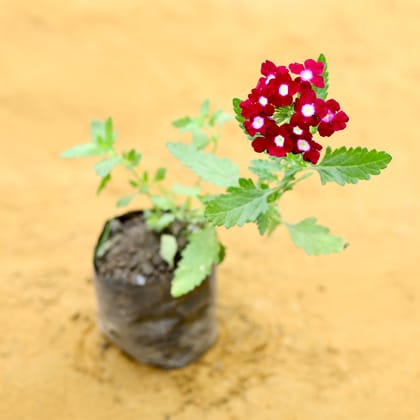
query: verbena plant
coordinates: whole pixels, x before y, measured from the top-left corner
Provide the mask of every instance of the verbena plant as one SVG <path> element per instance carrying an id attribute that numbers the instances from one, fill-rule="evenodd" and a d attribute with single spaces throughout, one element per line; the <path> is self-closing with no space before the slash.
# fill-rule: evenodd
<path id="1" fill-rule="evenodd" d="M 314 139 L 316 135 L 325 138 L 346 127 L 348 117 L 335 99 L 328 99 L 328 71 L 325 57 L 321 54 L 317 60 L 306 60 L 304 64 L 294 63 L 287 66 L 277 66 L 268 60 L 261 65 L 262 76 L 246 100 L 233 99 L 236 120 L 256 152 L 261 154 L 261 159 L 252 160 L 249 168 L 254 178 L 241 178 L 239 167 L 230 160 L 215 155 L 220 138 L 220 126 L 234 118 L 221 111 L 210 112 L 209 100 L 202 103 L 198 117 L 182 117 L 172 124 L 183 133 L 191 133 L 190 143 L 176 142 L 166 143 L 169 152 L 198 177 L 188 186 L 175 184 L 169 189 L 165 184 L 166 168 L 158 168 L 154 173 L 141 169 L 142 155 L 136 149 L 120 152 L 115 149 L 116 136 L 111 117 L 104 122 L 94 121 L 91 126 L 91 142 L 73 147 L 61 154 L 64 158 L 87 157 L 101 157 L 94 169 L 101 179 L 97 191 L 98 195 L 110 182 L 114 168 L 118 166 L 127 169 L 131 193 L 117 200 L 117 207 L 127 206 L 137 195 L 145 195 L 150 201 L 150 208 L 145 211 L 146 222 L 149 228 L 161 234 L 161 256 L 172 267 L 177 250 L 177 240 L 164 230 L 177 219 L 185 223 L 188 242 L 175 269 L 170 293 L 175 297 L 184 295 L 199 285 L 210 274 L 212 267 L 223 260 L 225 251 L 216 234 L 215 226 L 242 226 L 246 223 L 256 223 L 260 234 L 270 234 L 280 225 L 285 226 L 296 246 L 302 248 L 309 255 L 319 255 L 340 252 L 346 247 L 345 239 L 329 234 L 329 229 L 320 225 L 311 217 L 295 224 L 283 220 L 278 206 L 280 199 L 297 184 L 314 173 L 318 173 L 322 184 L 334 181 L 340 185 L 353 184 L 379 174 L 391 160 L 391 156 L 383 151 L 369 150 L 362 147 L 332 149 L 329 145 L 323 153 L 323 146 Z M 206 194 L 201 187 L 201 182 L 208 182 L 224 190 L 218 194 Z M 105 253 L 107 249 L 107 235 L 102 238 L 98 252 Z"/>

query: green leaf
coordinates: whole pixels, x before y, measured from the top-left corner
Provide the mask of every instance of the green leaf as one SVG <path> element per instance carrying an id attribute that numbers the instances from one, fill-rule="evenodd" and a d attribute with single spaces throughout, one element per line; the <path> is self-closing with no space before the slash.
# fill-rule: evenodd
<path id="1" fill-rule="evenodd" d="M 173 184 L 172 191 L 176 194 L 180 195 L 184 195 L 188 197 L 197 197 L 200 193 L 200 188 L 199 186 L 195 186 L 189 187 L 191 186 L 185 186 L 177 184 Z"/>
<path id="2" fill-rule="evenodd" d="M 209 141 L 209 139 L 207 135 L 202 129 L 202 128 L 198 126 L 194 126 L 191 130 L 193 143 L 197 150 L 198 149 L 202 149 L 208 145 Z"/>
<path id="3" fill-rule="evenodd" d="M 133 195 L 128 195 L 119 199 L 116 204 L 116 207 L 123 207 L 127 205 L 131 202 L 134 197 Z"/>
<path id="4" fill-rule="evenodd" d="M 188 244 L 181 253 L 181 259 L 175 272 L 171 287 L 171 295 L 174 297 L 182 296 L 201 284 L 211 272 L 213 264 L 217 263 L 219 259 L 220 246 L 216 234 L 214 227 L 210 226 L 195 232 L 190 235 Z"/>
<path id="5" fill-rule="evenodd" d="M 109 237 L 111 232 L 111 221 L 108 221 L 105 226 L 102 234 L 100 238 L 97 246 L 95 252 L 95 257 L 100 258 L 105 255 L 106 252 L 108 251 L 110 242 L 108 240 Z"/>
<path id="6" fill-rule="evenodd" d="M 151 200 L 155 207 L 159 209 L 164 211 L 171 210 L 175 208 L 175 204 L 169 199 L 165 197 L 161 196 L 153 196 L 152 195 Z"/>
<path id="7" fill-rule="evenodd" d="M 211 126 L 218 125 L 220 126 L 224 124 L 224 123 L 232 120 L 235 119 L 233 115 L 226 113 L 221 110 L 216 110 L 213 114 L 209 119 L 209 125 Z"/>
<path id="8" fill-rule="evenodd" d="M 242 123 L 246 120 L 245 119 L 242 115 L 242 109 L 240 106 L 240 102 L 241 104 L 242 100 L 238 98 L 234 98 L 233 101 L 233 107 L 235 115 L 235 119 L 240 123 Z M 244 129 L 243 124 L 240 124 L 242 129 Z"/>
<path id="9" fill-rule="evenodd" d="M 114 157 L 107 158 L 101 161 L 95 165 L 95 170 L 98 175 L 103 178 L 107 176 L 111 172 L 113 168 L 119 164 L 122 160 L 122 156 L 112 156 Z"/>
<path id="10" fill-rule="evenodd" d="M 104 138 L 105 129 L 104 122 L 95 120 L 91 122 L 90 132 L 91 134 L 91 139 L 93 143 L 97 143 L 97 138 L 100 137 Z"/>
<path id="11" fill-rule="evenodd" d="M 296 247 L 303 248 L 308 255 L 320 255 L 340 252 L 345 248 L 346 244 L 343 238 L 330 235 L 328 228 L 316 224 L 316 218 L 308 218 L 296 224 L 292 224 L 284 223 L 287 228 Z"/>
<path id="12" fill-rule="evenodd" d="M 217 264 L 221 264 L 224 260 L 226 256 L 226 248 L 223 244 L 219 242 L 219 248 Z"/>
<path id="13" fill-rule="evenodd" d="M 249 222 L 255 222 L 262 213 L 266 212 L 269 206 L 267 198 L 273 191 L 269 189 L 251 189 L 247 188 L 231 187 L 226 194 L 217 195 L 206 200 L 205 205 L 205 216 L 209 222 L 217 226 L 225 225 L 226 229 L 236 225 L 241 226 Z"/>
<path id="14" fill-rule="evenodd" d="M 157 182 L 164 180 L 164 179 L 166 175 L 166 168 L 162 167 L 159 167 L 156 172 L 154 177 L 154 181 Z"/>
<path id="15" fill-rule="evenodd" d="M 111 150 L 116 139 L 116 133 L 114 133 L 112 119 L 108 118 L 105 122 L 99 121 L 92 121 L 91 126 L 91 134 L 92 142 L 104 150 L 107 151 Z"/>
<path id="16" fill-rule="evenodd" d="M 178 248 L 177 242 L 175 237 L 171 235 L 166 234 L 162 234 L 160 240 L 160 255 L 165 262 L 172 268 L 174 264 L 174 258 L 177 252 Z"/>
<path id="17" fill-rule="evenodd" d="M 285 121 L 289 121 L 294 112 L 294 108 L 292 104 L 291 106 L 286 106 L 277 108 L 273 116 L 274 121 L 279 125 Z"/>
<path id="18" fill-rule="evenodd" d="M 129 168 L 133 168 L 139 164 L 141 160 L 142 156 L 140 153 L 138 153 L 135 149 L 131 149 L 131 150 L 127 152 L 123 152 L 123 154 L 122 155 L 127 164 Z"/>
<path id="19" fill-rule="evenodd" d="M 158 232 L 160 232 L 167 227 L 175 220 L 175 216 L 171 213 L 165 213 L 161 214 L 154 212 L 149 211 L 145 213 L 147 226 L 152 230 Z"/>
<path id="20" fill-rule="evenodd" d="M 267 232 L 270 236 L 281 222 L 281 216 L 277 207 L 271 205 L 267 210 L 267 211 L 261 214 L 257 219 L 258 230 L 261 235 L 265 234 Z"/>
<path id="21" fill-rule="evenodd" d="M 329 182 L 335 182 L 341 185 L 350 183 L 354 184 L 361 180 L 369 180 L 372 175 L 378 175 L 382 169 L 386 168 L 392 157 L 387 153 L 383 151 L 370 150 L 360 147 L 348 149 L 345 147 L 333 150 L 328 146 L 324 157 L 318 165 L 313 165 L 313 169 L 319 173 L 323 185 Z"/>
<path id="22" fill-rule="evenodd" d="M 252 165 L 248 169 L 259 177 L 261 181 L 278 181 L 278 176 L 274 173 L 279 171 L 281 168 L 280 160 L 264 160 L 261 159 L 257 160 L 251 160 Z"/>
<path id="23" fill-rule="evenodd" d="M 88 144 L 77 145 L 61 153 L 60 156 L 62 158 L 73 158 L 84 157 L 99 156 L 104 154 L 105 152 L 95 144 L 91 143 L 86 143 Z"/>
<path id="24" fill-rule="evenodd" d="M 200 116 L 204 118 L 208 116 L 210 105 L 210 103 L 208 99 L 207 99 L 201 104 L 200 111 Z"/>
<path id="25" fill-rule="evenodd" d="M 206 181 L 221 187 L 226 187 L 237 184 L 239 176 L 239 169 L 236 164 L 225 158 L 219 158 L 212 154 L 197 150 L 193 145 L 189 145 L 182 143 L 167 143 L 167 147 L 173 156 L 180 160 L 182 164 L 188 167 L 201 178 Z"/>
<path id="26" fill-rule="evenodd" d="M 317 97 L 322 99 L 324 100 L 327 98 L 328 94 L 329 83 L 329 78 L 328 67 L 325 55 L 321 53 L 317 60 L 318 61 L 320 61 L 324 63 L 324 69 L 322 74 L 324 81 L 324 88 L 320 88 L 314 87 Z"/>
<path id="27" fill-rule="evenodd" d="M 96 192 L 98 196 L 107 185 L 111 179 L 111 174 L 108 174 L 108 175 L 102 178 L 98 187 L 98 188 Z"/>
<path id="28" fill-rule="evenodd" d="M 172 125 L 176 128 L 183 128 L 187 126 L 192 122 L 192 118 L 187 116 L 178 119 L 172 122 Z"/>

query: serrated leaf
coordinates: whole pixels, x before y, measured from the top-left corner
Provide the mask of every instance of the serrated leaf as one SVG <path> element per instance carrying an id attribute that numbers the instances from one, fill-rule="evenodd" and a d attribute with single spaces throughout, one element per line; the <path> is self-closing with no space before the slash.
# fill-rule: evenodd
<path id="1" fill-rule="evenodd" d="M 317 97 L 322 99 L 324 100 L 328 97 L 329 79 L 328 66 L 325 55 L 321 53 L 316 61 L 320 61 L 324 63 L 324 67 L 322 75 L 324 80 L 324 88 L 320 88 L 314 87 Z"/>
<path id="2" fill-rule="evenodd" d="M 90 127 L 91 139 L 93 143 L 96 143 L 98 137 L 104 137 L 104 135 L 105 129 L 104 124 L 102 121 L 94 120 L 93 122 L 92 120 Z"/>
<path id="3" fill-rule="evenodd" d="M 225 225 L 226 229 L 236 225 L 241 226 L 249 222 L 255 222 L 259 216 L 267 210 L 269 205 L 267 201 L 268 196 L 274 191 L 267 189 L 245 189 L 237 187 L 231 187 L 227 193 L 212 197 L 205 202 L 205 216 L 209 222 L 217 226 Z"/>
<path id="4" fill-rule="evenodd" d="M 270 206 L 267 211 L 261 214 L 257 219 L 258 230 L 261 235 L 265 234 L 267 232 L 270 236 L 281 222 L 281 216 L 279 211 L 277 207 Z"/>
<path id="5" fill-rule="evenodd" d="M 282 123 L 287 120 L 288 121 L 289 121 L 294 112 L 294 108 L 292 104 L 291 106 L 285 106 L 277 108 L 273 115 L 273 118 L 276 123 L 280 125 Z"/>
<path id="6" fill-rule="evenodd" d="M 219 259 L 220 246 L 216 234 L 214 227 L 210 226 L 195 232 L 190 235 L 188 244 L 181 253 L 181 259 L 175 272 L 171 287 L 171 295 L 174 297 L 182 296 L 201 284 L 211 272 L 213 264 L 217 263 Z"/>
<path id="7" fill-rule="evenodd" d="M 91 143 L 86 143 L 88 144 L 77 145 L 70 148 L 60 154 L 60 158 L 76 158 L 83 157 L 100 156 L 104 154 L 105 152 L 95 144 Z"/>
<path id="8" fill-rule="evenodd" d="M 240 105 L 242 101 L 242 100 L 238 98 L 234 98 L 232 102 L 233 102 L 233 107 L 235 115 L 235 119 L 240 123 L 242 123 L 246 120 L 245 119 L 242 115 L 242 109 Z M 241 127 L 243 128 L 243 124 Z"/>
<path id="9" fill-rule="evenodd" d="M 127 205 L 131 202 L 134 197 L 133 195 L 126 195 L 128 196 L 121 197 L 116 203 L 116 207 L 123 207 Z"/>
<path id="10" fill-rule="evenodd" d="M 248 169 L 259 177 L 261 181 L 274 181 L 278 180 L 278 176 L 274 173 L 279 171 L 281 168 L 280 160 L 275 161 L 273 160 L 259 160 L 251 160 L 252 165 Z"/>
<path id="11" fill-rule="evenodd" d="M 102 191 L 107 185 L 110 182 L 111 178 L 111 174 L 108 174 L 108 175 L 101 179 L 101 180 L 96 192 L 98 196 Z"/>
<path id="12" fill-rule="evenodd" d="M 168 264 L 170 268 L 172 268 L 174 264 L 174 258 L 178 250 L 178 247 L 176 239 L 174 236 L 166 234 L 162 234 L 160 240 L 160 255 L 163 260 Z"/>
<path id="13" fill-rule="evenodd" d="M 296 247 L 303 248 L 308 255 L 320 255 L 340 252 L 344 249 L 346 244 L 343 238 L 330 235 L 328 228 L 316 224 L 316 218 L 308 218 L 296 224 L 292 224 L 284 223 L 287 228 Z"/>
<path id="14" fill-rule="evenodd" d="M 197 197 L 200 193 L 200 187 L 198 186 L 185 186 L 178 184 L 174 184 L 172 188 L 172 190 L 175 194 L 184 195 L 188 197 Z"/>
<path id="15" fill-rule="evenodd" d="M 318 165 L 312 166 L 319 174 L 323 185 L 329 182 L 335 182 L 341 185 L 350 183 L 354 184 L 361 180 L 369 180 L 372 175 L 377 175 L 383 170 L 393 158 L 387 153 L 383 151 L 370 150 L 361 147 L 349 148 L 343 147 L 333 150 L 328 146 L 324 157 Z"/>
<path id="16" fill-rule="evenodd" d="M 107 158 L 101 161 L 95 165 L 95 171 L 99 176 L 103 178 L 107 176 L 111 172 L 113 168 L 119 164 L 122 160 L 122 156 L 112 156 L 114 157 Z"/>
<path id="17" fill-rule="evenodd" d="M 164 179 L 166 175 L 166 168 L 162 167 L 159 167 L 156 172 L 154 177 L 154 181 L 157 182 L 164 180 Z"/>
<path id="18" fill-rule="evenodd" d="M 221 187 L 228 187 L 237 184 L 239 176 L 239 169 L 237 165 L 225 158 L 219 158 L 214 155 L 196 149 L 193 145 L 189 145 L 182 143 L 167 143 L 167 147 L 171 154 L 182 162 L 182 164 L 188 167 L 201 178 L 206 181 Z"/>

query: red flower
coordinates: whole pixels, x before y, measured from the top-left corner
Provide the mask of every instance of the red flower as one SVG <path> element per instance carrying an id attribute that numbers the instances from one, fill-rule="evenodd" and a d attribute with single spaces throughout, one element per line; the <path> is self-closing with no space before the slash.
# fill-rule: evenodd
<path id="1" fill-rule="evenodd" d="M 302 81 L 306 81 L 311 83 L 315 86 L 319 88 L 324 88 L 324 81 L 322 75 L 324 68 L 324 63 L 316 61 L 312 59 L 307 59 L 309 60 L 305 60 L 304 65 L 298 63 L 294 63 L 289 65 L 289 69 L 295 74 L 299 75 Z"/>
<path id="2" fill-rule="evenodd" d="M 285 157 L 288 153 L 293 151 L 294 145 L 291 134 L 291 128 L 289 124 L 284 124 L 281 126 L 276 126 L 270 129 L 267 135 L 267 139 L 268 143 L 267 148 L 269 155 L 279 157 Z"/>
<path id="3" fill-rule="evenodd" d="M 316 93 L 311 89 L 304 88 L 301 93 L 300 97 L 296 99 L 294 108 L 299 120 L 304 124 L 312 126 L 318 125 L 321 120 L 327 113 L 327 107 L 324 101 L 316 97 Z"/>
<path id="4" fill-rule="evenodd" d="M 269 82 L 266 90 L 270 101 L 275 107 L 279 107 L 288 106 L 293 103 L 293 96 L 297 93 L 299 88 L 299 84 L 291 78 L 290 74 L 286 67 L 278 67 L 277 77 Z"/>
<path id="5" fill-rule="evenodd" d="M 327 114 L 322 118 L 320 123 L 318 127 L 318 131 L 320 135 L 324 137 L 328 137 L 332 135 L 335 131 L 339 131 L 346 128 L 346 124 L 349 120 L 349 118 L 345 112 L 340 110 L 340 106 L 338 102 L 333 99 L 326 100 Z"/>
<path id="6" fill-rule="evenodd" d="M 297 154 L 303 154 L 303 160 L 311 162 L 315 165 L 318 161 L 320 156 L 320 151 L 322 150 L 322 146 L 316 142 L 311 139 L 302 138 L 298 138 L 295 142 L 295 144 L 293 152 Z"/>

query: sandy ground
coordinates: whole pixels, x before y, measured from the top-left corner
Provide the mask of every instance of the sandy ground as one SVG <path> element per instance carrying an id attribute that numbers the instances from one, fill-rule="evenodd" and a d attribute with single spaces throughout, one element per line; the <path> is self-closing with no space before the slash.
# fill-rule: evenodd
<path id="1" fill-rule="evenodd" d="M 420 180 L 418 124 L 420 105 L 420 58 L 418 51 L 420 8 L 419 0 L 289 1 L 168 1 L 108 0 L 102 1 L 0 0 L 0 168 L 0 216 L 3 223 L 0 238 L 0 420 L 74 420 L 169 420 L 224 419 L 289 420 L 420 419 L 420 297 L 419 240 Z M 324 53 L 330 59 L 331 91 L 351 117 L 349 129 L 332 137 L 330 145 L 361 145 L 390 151 L 395 159 L 384 175 L 356 186 L 321 186 L 314 177 L 283 200 L 282 212 L 292 223 L 313 215 L 352 244 L 343 254 L 313 259 L 294 249 L 282 228 L 270 239 L 261 239 L 253 226 L 219 233 L 228 246 L 228 258 L 219 271 L 220 285 L 218 315 L 222 335 L 215 347 L 198 362 L 184 369 L 169 372 L 135 364 L 113 347 L 107 348 L 95 325 L 95 298 L 91 280 L 91 250 L 104 220 L 115 214 L 114 201 L 125 192 L 125 180 L 115 182 L 103 197 L 95 198 L 96 178 L 90 161 L 60 161 L 58 152 L 87 139 L 89 120 L 113 115 L 122 148 L 134 144 L 146 153 L 145 164 L 152 169 L 163 163 L 171 165 L 170 174 L 179 181 L 189 177 L 168 155 L 163 144 L 177 135 L 168 123 L 177 117 L 194 111 L 207 96 L 219 107 L 229 109 L 232 96 L 245 96 L 256 80 L 260 63 L 268 58 L 282 65 Z M 234 123 L 225 130 L 221 153 L 239 161 L 244 167 L 253 153 Z"/>

